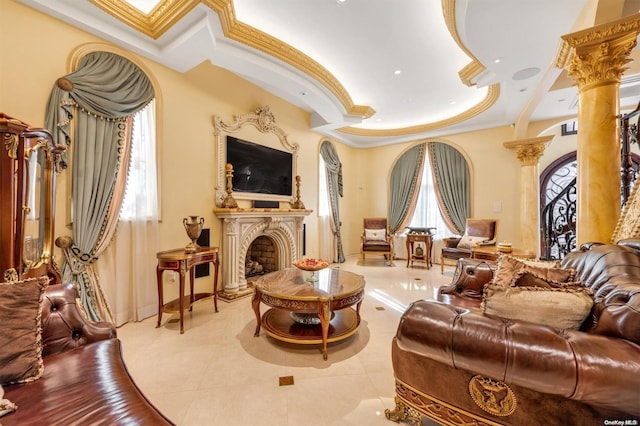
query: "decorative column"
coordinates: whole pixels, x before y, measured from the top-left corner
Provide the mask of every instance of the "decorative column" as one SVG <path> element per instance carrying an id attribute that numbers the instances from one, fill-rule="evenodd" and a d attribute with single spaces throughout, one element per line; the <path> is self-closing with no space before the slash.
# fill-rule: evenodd
<path id="1" fill-rule="evenodd" d="M 625 70 L 632 50 L 635 46 L 640 26 L 640 13 L 622 19 L 563 36 L 564 45 L 560 53 L 559 66 L 569 58 L 568 74 L 574 78 L 579 90 L 579 99 L 577 147 L 577 244 L 594 241 L 599 242 L 609 242 L 611 238 L 620 214 L 621 202 L 620 157 L 621 153 L 619 119 L 620 110 L 619 93 L 621 77 Z"/>
<path id="2" fill-rule="evenodd" d="M 503 146 L 510 149 L 516 149 L 516 155 L 521 164 L 520 181 L 521 190 L 520 201 L 520 239 L 518 248 L 539 255 L 540 241 L 540 217 L 539 194 L 540 193 L 538 164 L 541 157 L 547 144 L 554 136 L 553 135 L 526 139 L 521 139 L 502 143 Z"/>
<path id="3" fill-rule="evenodd" d="M 235 294 L 240 290 L 241 284 L 240 279 L 236 265 L 239 254 L 238 240 L 239 232 L 239 225 L 237 217 L 223 218 L 223 228 L 224 240 L 223 244 L 224 250 L 223 257 L 223 292 L 229 294 Z M 246 288 L 246 279 L 243 286 Z"/>

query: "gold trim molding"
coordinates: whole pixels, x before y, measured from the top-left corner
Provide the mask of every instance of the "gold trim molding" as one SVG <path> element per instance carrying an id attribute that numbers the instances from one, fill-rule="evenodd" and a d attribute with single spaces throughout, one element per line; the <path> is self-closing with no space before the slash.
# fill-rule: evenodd
<path id="1" fill-rule="evenodd" d="M 157 39 L 200 3 L 208 7 L 218 14 L 225 37 L 256 49 L 283 61 L 321 82 L 338 98 L 348 114 L 362 116 L 369 118 L 375 114 L 375 110 L 369 106 L 355 105 L 349 94 L 339 81 L 324 67 L 305 54 L 289 45 L 255 28 L 237 20 L 232 0 L 164 0 L 146 16 L 124 0 L 90 0 L 91 3 L 117 19 L 153 39 Z"/>
<path id="2" fill-rule="evenodd" d="M 219 17 L 224 36 L 229 39 L 254 48 L 287 63 L 323 84 L 339 101 L 348 115 L 358 116 L 364 119 L 372 117 L 377 112 L 372 107 L 365 105 L 355 105 L 344 86 L 325 68 L 310 57 L 291 46 L 253 27 L 238 21 L 235 15 L 233 0 L 163 0 L 147 15 L 123 0 L 88 0 L 94 5 L 123 23 L 156 40 L 161 36 L 193 9 L 201 3 L 214 11 Z M 497 101 L 500 92 L 497 84 L 490 87 L 485 99 L 465 112 L 444 120 L 396 129 L 365 129 L 350 127 L 339 129 L 343 133 L 366 136 L 389 136 L 413 134 L 444 127 L 470 119 L 489 108 Z M 471 79 L 486 69 L 463 44 L 456 29 L 455 18 L 455 0 L 442 0 L 443 12 L 446 24 L 452 36 L 458 45 L 473 61 L 459 72 L 463 84 L 471 86 Z"/>
<path id="3" fill-rule="evenodd" d="M 468 49 L 462 42 L 458 32 L 455 17 L 455 10 L 456 0 L 442 0 L 442 7 L 446 25 L 455 42 L 459 47 L 472 61 L 459 72 L 459 75 L 463 83 L 468 86 L 473 86 L 472 79 L 484 71 L 486 68 Z"/>
<path id="4" fill-rule="evenodd" d="M 368 129 L 352 127 L 346 127 L 338 130 L 343 133 L 361 136 L 398 136 L 424 132 L 445 127 L 465 121 L 483 112 L 492 106 L 498 100 L 500 92 L 500 84 L 497 83 L 490 86 L 486 97 L 480 102 L 473 107 L 455 116 L 442 120 L 408 127 L 387 129 Z"/>

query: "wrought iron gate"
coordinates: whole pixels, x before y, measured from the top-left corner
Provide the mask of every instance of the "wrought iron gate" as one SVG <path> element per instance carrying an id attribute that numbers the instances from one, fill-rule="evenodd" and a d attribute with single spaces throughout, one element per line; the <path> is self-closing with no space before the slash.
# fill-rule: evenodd
<path id="1" fill-rule="evenodd" d="M 547 168 L 542 176 L 541 193 L 541 206 L 544 206 L 541 213 L 541 258 L 549 260 L 556 259 L 562 259 L 565 255 L 576 247 L 576 197 L 576 179 L 577 165 L 575 151 L 562 157 Z"/>

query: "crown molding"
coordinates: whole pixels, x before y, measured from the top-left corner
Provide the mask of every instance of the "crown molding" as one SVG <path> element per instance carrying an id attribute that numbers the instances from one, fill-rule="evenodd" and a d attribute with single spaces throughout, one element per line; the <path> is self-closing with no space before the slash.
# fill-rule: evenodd
<path id="1" fill-rule="evenodd" d="M 159 38 L 199 4 L 206 6 L 218 15 L 224 36 L 229 39 L 253 48 L 290 65 L 319 82 L 336 97 L 348 115 L 360 117 L 366 119 L 375 115 L 375 109 L 366 105 L 356 105 L 343 85 L 325 68 L 313 59 L 290 45 L 275 38 L 264 32 L 237 20 L 232 0 L 163 0 L 147 15 L 123 0 L 88 0 L 94 5 L 123 23 L 155 40 Z M 444 120 L 396 129 L 367 129 L 347 127 L 337 130 L 347 134 L 369 136 L 391 136 L 412 134 L 440 128 L 459 123 L 475 116 L 492 106 L 497 101 L 500 91 L 498 84 L 489 87 L 486 97 L 473 107 L 462 113 Z M 455 16 L 455 0 L 442 0 L 443 13 L 447 27 L 453 38 L 463 52 L 472 59 L 471 63 L 463 68 L 459 74 L 463 83 L 469 86 L 475 85 L 471 80 L 486 69 L 467 48 L 462 42 L 456 29 Z"/>
<path id="2" fill-rule="evenodd" d="M 398 136 L 414 134 L 425 132 L 449 126 L 463 122 L 481 113 L 491 107 L 498 100 L 500 92 L 500 84 L 496 83 L 488 87 L 487 94 L 483 100 L 471 108 L 455 116 L 439 121 L 400 128 L 388 129 L 368 129 L 352 127 L 346 127 L 337 130 L 343 133 L 361 136 Z"/>

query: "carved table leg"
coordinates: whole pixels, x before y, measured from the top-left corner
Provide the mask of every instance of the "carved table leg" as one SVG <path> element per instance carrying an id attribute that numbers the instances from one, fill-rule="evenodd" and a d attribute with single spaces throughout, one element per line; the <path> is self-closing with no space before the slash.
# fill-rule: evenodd
<path id="1" fill-rule="evenodd" d="M 322 343 L 323 347 L 322 351 L 324 360 L 328 359 L 327 345 L 329 328 L 331 317 L 329 302 L 328 300 L 321 301 L 319 317 L 321 322 L 322 332 Z"/>
<path id="2" fill-rule="evenodd" d="M 157 275 L 158 297 L 158 316 L 156 328 L 160 327 L 161 323 L 162 316 L 163 310 L 163 274 L 164 270 L 158 265 L 156 269 Z"/>
<path id="3" fill-rule="evenodd" d="M 261 325 L 260 306 L 262 293 L 256 288 L 252 300 L 252 305 L 256 318 L 257 323 L 254 335 L 254 337 L 258 337 L 260 332 Z"/>

